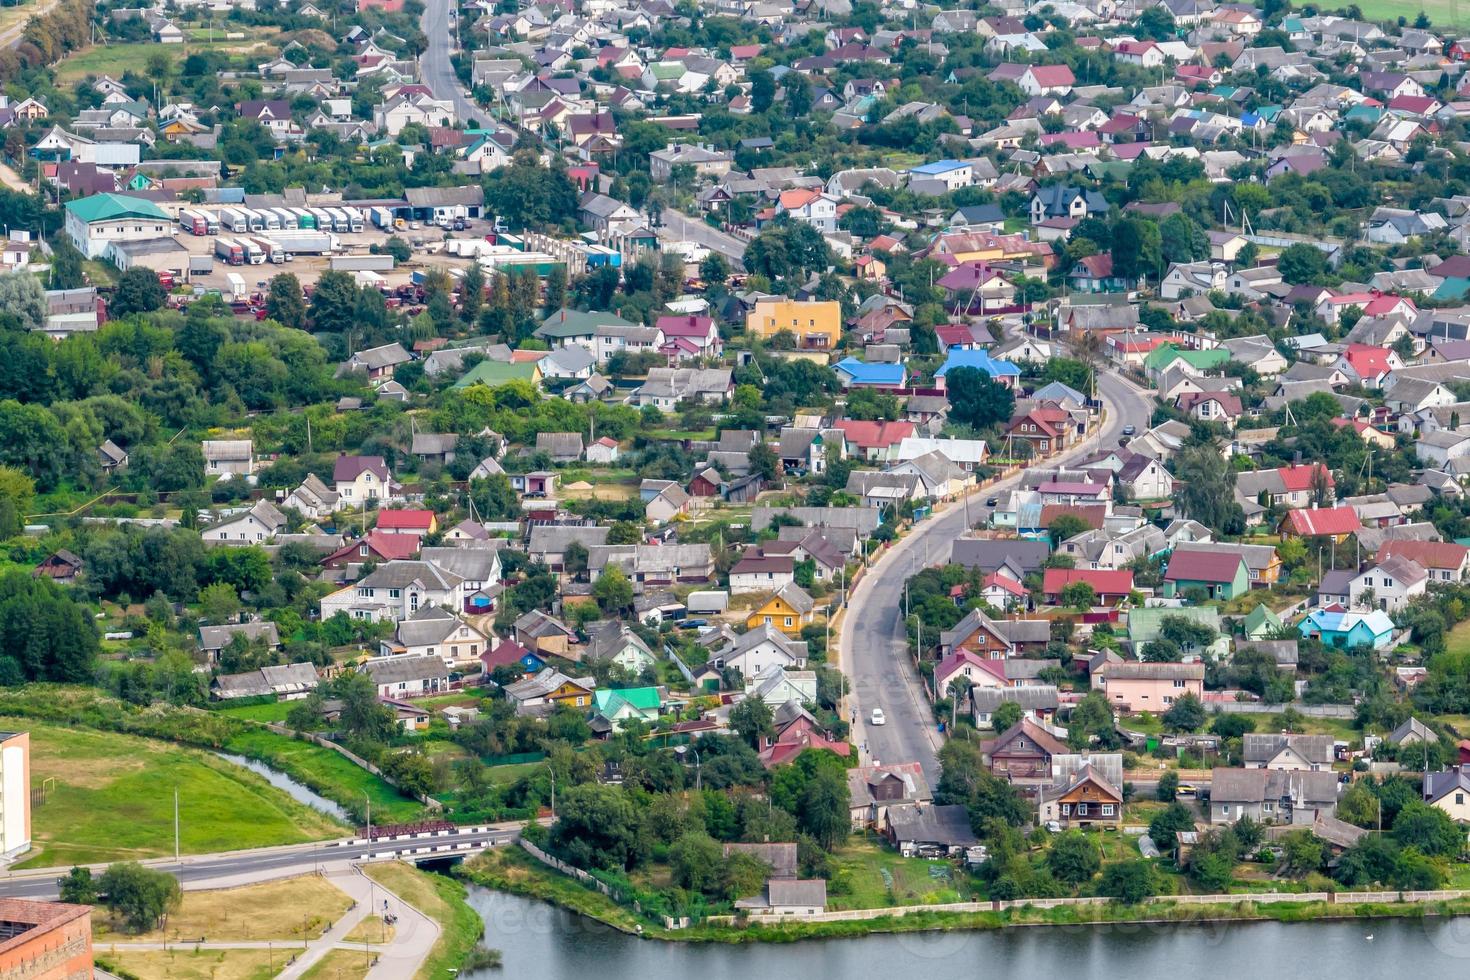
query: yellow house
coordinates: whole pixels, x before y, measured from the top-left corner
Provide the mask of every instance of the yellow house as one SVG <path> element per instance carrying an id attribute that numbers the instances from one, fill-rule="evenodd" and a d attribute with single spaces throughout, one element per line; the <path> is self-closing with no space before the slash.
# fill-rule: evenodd
<path id="1" fill-rule="evenodd" d="M 800 587 L 791 582 L 774 593 L 760 606 L 751 613 L 747 620 L 747 628 L 754 629 L 763 624 L 771 626 L 790 636 L 799 636 L 802 627 L 811 623 L 813 618 L 814 600 Z"/>
<path id="2" fill-rule="evenodd" d="M 748 334 L 767 340 L 782 331 L 788 331 L 795 337 L 797 349 L 833 350 L 839 345 L 841 337 L 841 305 L 835 301 L 760 300 L 747 316 L 746 329 Z"/>

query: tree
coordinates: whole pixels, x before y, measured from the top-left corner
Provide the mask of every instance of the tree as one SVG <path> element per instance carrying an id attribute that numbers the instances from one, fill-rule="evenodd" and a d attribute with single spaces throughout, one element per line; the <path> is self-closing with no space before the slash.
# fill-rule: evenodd
<path id="1" fill-rule="evenodd" d="M 98 899 L 97 882 L 88 868 L 74 866 L 67 875 L 58 880 L 59 898 L 61 902 L 70 904 L 95 905 Z"/>
<path id="2" fill-rule="evenodd" d="M 1140 903 L 1156 893 L 1159 888 L 1153 865 L 1145 860 L 1137 859 L 1106 865 L 1098 889 L 1099 894 L 1130 905 Z"/>
<path id="3" fill-rule="evenodd" d="M 564 264 L 558 263 L 552 267 L 545 279 L 545 309 L 549 311 L 559 310 L 566 304 L 568 285 L 566 268 Z"/>
<path id="4" fill-rule="evenodd" d="M 725 284 L 729 277 L 730 271 L 728 260 L 720 253 L 712 251 L 699 263 L 699 278 L 705 282 L 707 286 Z"/>
<path id="5" fill-rule="evenodd" d="M 312 328 L 317 331 L 345 333 L 354 327 L 359 290 L 352 276 L 347 271 L 329 270 L 321 274 L 314 289 L 310 306 Z"/>
<path id="6" fill-rule="evenodd" d="M 387 743 L 398 728 L 394 712 L 378 699 L 376 686 L 369 675 L 364 672 L 353 671 L 342 674 L 333 682 L 332 693 L 342 704 L 339 717 L 340 728 L 350 739 L 373 743 Z"/>
<path id="7" fill-rule="evenodd" d="M 750 747 L 759 748 L 760 738 L 774 736 L 773 711 L 761 698 L 745 698 L 729 712 L 729 725 Z"/>
<path id="8" fill-rule="evenodd" d="M 1339 799 L 1336 816 L 1343 821 L 1360 827 L 1372 829 L 1378 826 L 1381 819 L 1379 800 L 1366 783 L 1361 780 L 1351 785 Z"/>
<path id="9" fill-rule="evenodd" d="M 1157 799 L 1162 802 L 1172 802 L 1176 799 L 1179 783 L 1178 770 L 1168 769 L 1160 774 L 1157 786 L 1156 795 Z"/>
<path id="10" fill-rule="evenodd" d="M 1176 465 L 1176 480 L 1184 484 L 1175 494 L 1176 503 L 1186 516 L 1198 521 L 1220 536 L 1244 531 L 1244 511 L 1235 499 L 1235 473 L 1213 444 L 1192 445 L 1181 452 Z"/>
<path id="11" fill-rule="evenodd" d="M 1083 581 L 1074 581 L 1063 587 L 1060 594 L 1060 598 L 1063 605 L 1074 609 L 1085 610 L 1089 609 L 1096 604 L 1097 596 L 1094 588 L 1090 583 Z"/>
<path id="12" fill-rule="evenodd" d="M 1465 836 L 1448 814 L 1437 807 L 1415 800 L 1403 807 L 1393 822 L 1392 835 L 1399 844 L 1405 847 L 1411 847 L 1428 856 L 1457 856 L 1465 848 Z"/>
<path id="13" fill-rule="evenodd" d="M 641 860 L 646 847 L 640 811 L 620 787 L 600 784 L 593 782 L 574 786 L 558 797 L 558 819 L 552 830 L 550 838 L 553 850 L 574 865 L 583 868 L 623 871 L 633 867 Z"/>
<path id="14" fill-rule="evenodd" d="M 774 449 L 768 444 L 764 442 L 756 442 L 749 450 L 748 457 L 752 473 L 758 475 L 768 483 L 775 482 L 778 478 L 782 471 L 781 462 Z"/>
<path id="15" fill-rule="evenodd" d="M 98 883 L 106 906 L 111 914 L 121 918 L 126 930 L 134 933 L 147 931 L 161 926 L 170 912 L 177 910 L 181 903 L 182 893 L 178 881 L 167 873 L 146 868 L 135 861 L 110 865 Z"/>
<path id="16" fill-rule="evenodd" d="M 758 69 L 750 73 L 751 90 L 750 94 L 752 111 L 756 113 L 765 113 L 773 104 L 776 91 L 776 83 L 770 72 L 765 69 Z"/>
<path id="17" fill-rule="evenodd" d="M 1160 636 L 1144 644 L 1142 652 L 1142 658 L 1145 662 L 1164 663 L 1177 663 L 1181 661 L 1183 654 L 1178 644 L 1169 638 Z"/>
<path id="18" fill-rule="evenodd" d="M 608 615 L 621 613 L 631 608 L 633 603 L 633 588 L 625 573 L 617 565 L 607 564 L 593 585 L 593 594 L 601 610 Z"/>
<path id="19" fill-rule="evenodd" d="M 0 275 L 0 311 L 14 315 L 26 330 L 38 330 L 44 325 L 47 312 L 45 291 L 36 277 L 27 272 L 16 272 Z M 114 305 L 109 307 L 109 313 L 120 315 Z"/>
<path id="20" fill-rule="evenodd" d="M 52 243 L 53 250 L 47 288 L 57 290 L 81 288 L 86 285 L 83 267 L 83 255 L 63 236 L 58 236 Z"/>
<path id="21" fill-rule="evenodd" d="M 399 236 L 394 235 L 389 237 L 380 247 L 380 251 L 391 256 L 399 264 L 410 261 L 413 255 L 413 248 Z"/>
<path id="22" fill-rule="evenodd" d="M 1326 256 L 1316 245 L 1305 243 L 1296 243 L 1283 250 L 1278 257 L 1277 268 L 1285 282 L 1295 285 L 1314 284 L 1321 278 L 1326 269 Z"/>
<path id="23" fill-rule="evenodd" d="M 1161 238 L 1158 224 L 1152 220 L 1141 218 L 1123 218 L 1114 223 L 1112 253 L 1114 274 L 1129 280 L 1141 280 L 1149 276 L 1161 274 L 1162 253 Z"/>
<path id="24" fill-rule="evenodd" d="M 1063 513 L 1056 516 L 1048 526 L 1048 532 L 1054 550 L 1064 541 L 1090 529 L 1088 522 L 1077 514 L 1069 513 Z M 1071 584 L 1088 584 L 1083 582 Z"/>
<path id="25" fill-rule="evenodd" d="M 1181 803 L 1176 801 L 1169 803 L 1166 809 L 1154 816 L 1149 825 L 1148 835 L 1153 842 L 1163 850 L 1172 845 L 1176 834 L 1182 831 L 1193 831 L 1195 827 L 1195 820 L 1193 812 Z"/>
<path id="26" fill-rule="evenodd" d="M 201 613 L 212 624 L 228 623 L 239 611 L 241 606 L 239 597 L 234 587 L 227 582 L 215 582 L 200 590 Z"/>
<path id="27" fill-rule="evenodd" d="M 979 429 L 1009 421 L 1014 411 L 1015 399 L 1013 391 L 1008 387 L 995 381 L 983 371 L 972 367 L 959 367 L 947 373 L 945 386 L 950 400 L 950 418 L 954 421 Z"/>
<path id="28" fill-rule="evenodd" d="M 1289 833 L 1281 839 L 1282 855 L 1277 867 L 1278 872 L 1293 877 L 1301 877 L 1317 871 L 1322 867 L 1326 854 L 1324 843 L 1309 830 L 1302 830 Z"/>
<path id="29" fill-rule="evenodd" d="M 1194 694 L 1187 693 L 1181 697 L 1177 698 L 1162 719 L 1166 728 L 1175 732 L 1193 732 L 1199 730 L 1207 720 L 1204 706 Z"/>
<path id="30" fill-rule="evenodd" d="M 1177 212 L 1164 219 L 1160 224 L 1162 255 L 1167 263 L 1183 263 L 1206 260 L 1209 256 L 1209 241 L 1207 235 L 1191 217 L 1183 212 Z"/>
<path id="31" fill-rule="evenodd" d="M 1215 734 L 1226 739 L 1243 737 L 1243 735 L 1254 731 L 1256 726 L 1256 720 L 1247 715 L 1235 713 L 1224 713 L 1219 715 L 1213 720 L 1210 730 Z"/>
<path id="32" fill-rule="evenodd" d="M 302 328 L 305 323 L 306 307 L 300 283 L 296 276 L 290 273 L 282 273 L 273 277 L 270 281 L 266 303 L 267 315 L 283 325 L 293 328 Z"/>
<path id="33" fill-rule="evenodd" d="M 1098 848 L 1087 835 L 1077 830 L 1070 830 L 1053 838 L 1046 856 L 1047 867 L 1057 879 L 1073 886 L 1079 886 L 1091 880 L 1101 868 L 1101 860 Z"/>
<path id="34" fill-rule="evenodd" d="M 707 834 L 700 832 L 690 832 L 679 837 L 669 849 L 669 862 L 674 882 L 678 886 L 694 892 L 712 893 L 719 887 L 724 869 L 722 850 L 720 844 Z"/>
<path id="35" fill-rule="evenodd" d="M 991 714 L 992 729 L 997 732 L 1004 732 L 1020 722 L 1024 716 L 1024 709 L 1015 701 L 1003 701 Z"/>
<path id="36" fill-rule="evenodd" d="M 163 307 L 167 300 L 167 295 L 155 271 L 143 267 L 133 267 L 122 273 L 117 282 L 109 309 L 109 314 L 121 317 L 135 313 L 153 312 Z"/>
<path id="37" fill-rule="evenodd" d="M 830 850 L 846 839 L 851 827 L 850 796 L 845 775 L 828 767 L 824 767 L 816 772 L 807 782 L 798 811 L 798 824 L 802 831 L 815 838 L 824 849 Z"/>

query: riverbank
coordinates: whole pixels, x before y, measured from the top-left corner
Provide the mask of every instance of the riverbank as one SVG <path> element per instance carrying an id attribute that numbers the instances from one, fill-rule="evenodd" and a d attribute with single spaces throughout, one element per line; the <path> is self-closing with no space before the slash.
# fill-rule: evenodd
<path id="1" fill-rule="evenodd" d="M 872 918 L 826 921 L 788 919 L 780 922 L 739 925 L 704 924 L 674 930 L 641 918 L 607 897 L 539 863 L 517 848 L 501 848 L 468 861 L 456 871 L 465 881 L 499 891 L 546 902 L 632 935 L 683 943 L 779 943 L 815 939 L 852 938 L 878 934 L 996 930 L 1022 927 L 1171 924 L 1180 925 L 1244 922 L 1298 923 L 1352 919 L 1406 919 L 1470 915 L 1470 896 L 1432 901 L 1382 901 L 1376 892 L 1373 901 L 1352 901 L 1352 893 L 1338 892 L 1334 900 L 1295 900 L 1283 894 L 1269 899 L 1248 895 L 1216 897 L 1212 904 L 1186 904 L 1165 896 L 1132 906 L 1114 902 L 1081 903 L 1044 907 L 1022 903 L 1005 909 L 960 912 L 904 907 Z"/>

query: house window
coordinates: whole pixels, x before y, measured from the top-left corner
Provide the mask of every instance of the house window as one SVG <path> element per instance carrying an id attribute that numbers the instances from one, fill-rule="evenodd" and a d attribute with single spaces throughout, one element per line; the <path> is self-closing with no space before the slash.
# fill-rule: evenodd
<path id="1" fill-rule="evenodd" d="M 792 617 L 787 616 L 789 617 L 785 617 L 784 624 L 786 627 L 790 627 L 793 625 L 793 621 Z"/>
<path id="2" fill-rule="evenodd" d="M 1173 687 L 1177 689 L 1184 688 L 1186 683 L 1182 680 L 1173 680 Z"/>
<path id="3" fill-rule="evenodd" d="M 1088 814 L 1088 803 L 1082 802 L 1077 804 L 1076 811 L 1079 816 L 1084 816 Z"/>
<path id="4" fill-rule="evenodd" d="M 1262 805 L 1263 812 L 1268 813 L 1273 812 L 1274 807 L 1273 803 L 1269 801 L 1265 801 Z"/>
<path id="5" fill-rule="evenodd" d="M 1071 804 L 1065 804 L 1065 803 L 1061 805 L 1061 811 L 1063 816 L 1070 816 L 1072 807 L 1071 808 Z"/>
<path id="6" fill-rule="evenodd" d="M 390 589 L 389 594 L 390 598 L 400 598 L 401 594 L 401 590 L 397 589 Z"/>

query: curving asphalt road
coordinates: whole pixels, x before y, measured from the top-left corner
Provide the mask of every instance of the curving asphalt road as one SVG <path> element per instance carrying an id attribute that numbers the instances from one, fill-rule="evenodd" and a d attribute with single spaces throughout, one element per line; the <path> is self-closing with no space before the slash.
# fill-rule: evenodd
<path id="1" fill-rule="evenodd" d="M 968 505 L 956 504 L 920 523 L 909 535 L 892 547 L 870 570 L 853 591 L 840 633 L 841 665 L 851 684 L 849 706 L 854 727 L 853 740 L 866 750 L 861 754 L 865 762 L 920 762 L 931 786 L 938 784 L 939 770 L 936 754 L 942 743 L 919 677 L 906 654 L 902 610 L 904 582 L 923 566 L 947 562 L 953 541 L 970 526 L 983 525 L 990 510 L 981 501 L 1019 484 L 1020 473 L 971 495 Z M 1101 446 L 1114 446 L 1125 424 L 1146 429 L 1154 403 L 1151 395 L 1119 375 L 1102 372 L 1098 375 L 1099 396 L 1107 407 L 1107 418 L 1101 428 L 1075 448 L 1044 462 L 1046 466 L 1062 466 Z M 873 708 L 882 708 L 887 721 L 882 727 L 869 724 Z"/>
<path id="2" fill-rule="evenodd" d="M 451 28 L 451 13 L 456 0 L 425 0 L 425 9 L 421 19 L 421 27 L 427 39 L 427 47 L 419 59 L 421 78 L 438 99 L 450 101 L 459 120 L 469 127 L 471 121 L 484 123 L 489 113 L 475 104 L 455 73 L 451 58 L 454 48 L 454 34 Z"/>

